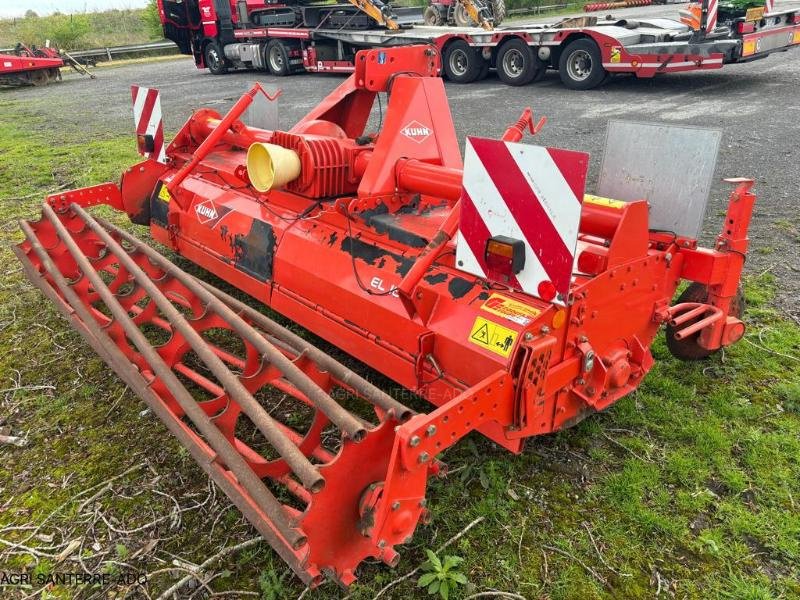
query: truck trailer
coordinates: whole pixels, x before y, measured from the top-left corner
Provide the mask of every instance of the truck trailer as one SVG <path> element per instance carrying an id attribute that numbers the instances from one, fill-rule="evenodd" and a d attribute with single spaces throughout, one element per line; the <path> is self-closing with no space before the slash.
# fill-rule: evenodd
<path id="1" fill-rule="evenodd" d="M 747 11 L 741 15 L 727 13 L 717 14 L 717 1 L 705 0 L 699 4 L 696 23 L 659 18 L 633 20 L 591 16 L 565 18 L 553 23 L 489 29 L 481 27 L 440 27 L 415 24 L 414 9 L 393 9 L 377 0 L 353 0 L 353 4 L 256 4 L 251 0 L 158 0 L 165 36 L 176 43 L 182 53 L 193 56 L 197 67 L 218 75 L 239 67 L 260 70 L 279 76 L 305 72 L 352 72 L 357 50 L 424 43 L 434 45 L 442 56 L 442 75 L 453 82 L 468 83 L 481 79 L 494 68 L 500 80 L 509 85 L 522 85 L 541 79 L 548 70 L 556 70 L 567 88 L 585 90 L 598 86 L 614 73 L 632 73 L 642 79 L 664 73 L 722 68 L 726 64 L 748 62 L 800 45 L 800 9 Z M 381 15 L 392 15 L 397 28 L 381 25 Z"/>

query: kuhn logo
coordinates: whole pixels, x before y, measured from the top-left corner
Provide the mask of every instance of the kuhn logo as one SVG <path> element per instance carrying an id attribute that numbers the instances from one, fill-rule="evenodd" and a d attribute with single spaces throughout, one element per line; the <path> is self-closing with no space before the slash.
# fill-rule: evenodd
<path id="1" fill-rule="evenodd" d="M 417 143 L 421 143 L 427 139 L 432 133 L 431 129 L 423 125 L 417 121 L 412 121 L 401 129 L 401 134 L 407 137 Z"/>
<path id="2" fill-rule="evenodd" d="M 218 213 L 212 201 L 208 200 L 195 205 L 195 210 L 198 220 L 202 224 L 218 219 Z"/>

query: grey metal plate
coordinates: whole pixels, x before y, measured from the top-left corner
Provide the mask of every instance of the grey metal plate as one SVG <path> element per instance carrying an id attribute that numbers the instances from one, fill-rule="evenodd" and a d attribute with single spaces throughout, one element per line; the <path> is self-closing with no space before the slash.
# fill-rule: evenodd
<path id="1" fill-rule="evenodd" d="M 714 174 L 722 131 L 686 126 L 642 123 L 613 120 L 609 123 L 597 193 L 601 196 L 626 201 L 646 199 L 650 206 L 650 228 L 672 231 L 679 235 L 697 238 L 700 234 Z"/>
<path id="2" fill-rule="evenodd" d="M 278 103 L 279 97 L 271 101 L 262 94 L 258 93 L 254 97 L 253 101 L 243 115 L 241 120 L 245 125 L 262 129 L 271 130 L 278 129 Z M 265 90 L 273 97 L 277 90 L 272 89 L 268 86 L 264 86 Z M 248 91 L 252 85 L 248 85 L 247 87 Z"/>

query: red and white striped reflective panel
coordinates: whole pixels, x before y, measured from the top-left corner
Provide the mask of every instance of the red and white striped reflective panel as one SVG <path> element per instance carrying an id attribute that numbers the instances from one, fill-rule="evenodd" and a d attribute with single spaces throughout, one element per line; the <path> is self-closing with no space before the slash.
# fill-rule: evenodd
<path id="1" fill-rule="evenodd" d="M 718 0 L 708 0 L 708 6 L 707 11 L 705 31 L 710 33 L 716 28 L 717 22 L 718 4 Z"/>
<path id="2" fill-rule="evenodd" d="M 773 12 L 774 11 L 774 7 L 775 1 L 773 0 L 765 0 L 765 14 L 768 14 Z"/>
<path id="3" fill-rule="evenodd" d="M 456 264 L 461 270 L 511 287 L 534 296 L 564 304 L 568 294 L 572 275 L 589 155 L 581 152 L 469 137 L 466 146 L 459 226 L 456 241 Z M 502 282 L 488 275 L 485 253 L 488 238 L 505 235 L 525 243 L 525 263 L 522 271 Z"/>
<path id="4" fill-rule="evenodd" d="M 141 153 L 148 158 L 153 158 L 161 163 L 166 163 L 166 158 L 162 114 L 160 100 L 160 94 L 157 89 L 135 86 L 131 86 L 134 120 L 137 136 L 152 135 L 154 140 L 154 149 L 152 153 L 147 152 Z"/>

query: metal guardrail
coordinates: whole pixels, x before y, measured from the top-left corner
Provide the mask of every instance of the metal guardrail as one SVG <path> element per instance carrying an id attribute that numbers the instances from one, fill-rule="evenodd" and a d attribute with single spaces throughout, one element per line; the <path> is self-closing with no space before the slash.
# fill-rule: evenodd
<path id="1" fill-rule="evenodd" d="M 99 58 L 112 61 L 114 56 L 129 54 L 143 54 L 172 49 L 177 50 L 177 46 L 171 41 L 160 41 L 143 44 L 100 48 L 76 51 L 70 51 L 69 53 L 74 59 L 87 58 Z M 0 53 L 14 53 L 14 48 L 8 49 L 0 49 Z"/>
<path id="2" fill-rule="evenodd" d="M 172 49 L 177 50 L 177 46 L 171 41 L 162 41 L 144 44 L 123 46 L 101 48 L 70 52 L 71 56 L 76 59 L 83 58 L 93 58 L 97 57 L 112 60 L 115 55 L 134 54 L 146 53 Z"/>

